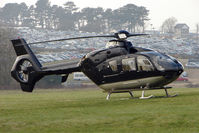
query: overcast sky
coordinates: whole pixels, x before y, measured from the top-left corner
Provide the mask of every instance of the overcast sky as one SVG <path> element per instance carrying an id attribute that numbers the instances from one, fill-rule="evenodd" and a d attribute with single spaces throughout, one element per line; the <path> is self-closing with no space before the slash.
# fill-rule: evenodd
<path id="1" fill-rule="evenodd" d="M 195 24 L 199 24 L 199 0 L 71 0 L 69 1 L 73 1 L 76 5 L 76 6 L 81 8 L 88 7 L 99 7 L 116 9 L 130 3 L 139 6 L 143 6 L 150 10 L 149 18 L 151 19 L 148 25 L 151 27 L 150 24 L 153 24 L 154 29 L 159 29 L 164 20 L 170 17 L 174 17 L 178 19 L 178 23 L 187 23 L 189 27 L 190 25 L 191 31 L 193 31 L 194 32 L 196 28 Z M 35 4 L 37 0 L 0 0 L 0 7 L 2 7 L 7 3 L 19 3 L 24 2 L 28 5 Z M 48 0 L 52 3 L 50 4 L 62 5 L 68 1 L 68 0 Z"/>

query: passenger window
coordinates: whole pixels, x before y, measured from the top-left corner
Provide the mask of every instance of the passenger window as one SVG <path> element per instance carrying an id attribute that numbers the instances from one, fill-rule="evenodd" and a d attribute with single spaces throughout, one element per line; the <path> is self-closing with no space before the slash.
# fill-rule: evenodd
<path id="1" fill-rule="evenodd" d="M 117 65 L 117 61 L 115 60 L 112 61 L 111 62 L 110 60 L 109 65 L 112 70 L 113 71 L 117 71 L 118 70 Z"/>
<path id="2" fill-rule="evenodd" d="M 138 56 L 137 58 L 138 70 L 141 71 L 154 71 L 154 68 L 150 61 L 144 56 Z"/>
<path id="3" fill-rule="evenodd" d="M 135 71 L 136 70 L 135 59 L 136 58 L 126 58 L 128 59 L 123 59 L 122 62 L 122 67 L 123 71 Z"/>

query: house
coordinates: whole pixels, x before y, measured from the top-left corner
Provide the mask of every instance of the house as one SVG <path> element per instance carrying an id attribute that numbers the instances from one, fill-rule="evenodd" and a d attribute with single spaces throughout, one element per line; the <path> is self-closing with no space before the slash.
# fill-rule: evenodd
<path id="1" fill-rule="evenodd" d="M 184 37 L 189 34 L 189 26 L 187 24 L 183 23 L 179 24 L 178 24 L 174 27 L 175 33 L 176 35 L 180 37 Z"/>

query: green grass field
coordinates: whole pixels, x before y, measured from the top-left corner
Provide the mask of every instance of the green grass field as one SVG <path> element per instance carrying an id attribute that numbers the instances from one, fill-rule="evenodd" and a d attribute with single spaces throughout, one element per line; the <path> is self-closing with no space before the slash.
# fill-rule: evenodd
<path id="1" fill-rule="evenodd" d="M 133 99 L 128 99 L 130 94 L 112 94 L 109 101 L 105 100 L 106 94 L 99 90 L 93 89 L 73 90 L 75 91 L 61 89 L 55 90 L 36 90 L 32 93 L 24 93 L 20 91 L 12 90 L 6 91 L 4 90 L 0 91 L 0 133 L 74 133 L 78 132 L 87 133 L 111 133 L 166 133 L 199 133 L 199 88 L 188 88 L 186 89 L 173 89 L 169 90 L 170 95 L 178 92 L 179 96 L 171 98 L 154 98 L 145 100 Z M 158 96 L 165 95 L 164 90 L 159 90 L 157 91 L 146 91 L 146 95 L 152 94 Z M 135 96 L 140 96 L 142 92 L 135 92 Z"/>

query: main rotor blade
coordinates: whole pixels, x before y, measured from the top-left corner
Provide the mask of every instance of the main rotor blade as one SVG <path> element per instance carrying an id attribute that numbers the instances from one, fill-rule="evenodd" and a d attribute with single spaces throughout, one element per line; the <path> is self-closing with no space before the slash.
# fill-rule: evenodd
<path id="1" fill-rule="evenodd" d="M 128 37 L 135 36 L 141 36 L 150 35 L 148 34 L 129 34 Z"/>
<path id="2" fill-rule="evenodd" d="M 69 40 L 82 39 L 92 38 L 105 37 L 115 37 L 115 35 L 99 35 L 95 36 L 91 36 L 79 37 L 69 38 L 61 39 L 51 40 L 45 41 L 35 42 L 29 43 L 29 45 L 34 44 L 44 43 L 51 42 L 65 41 Z"/>

